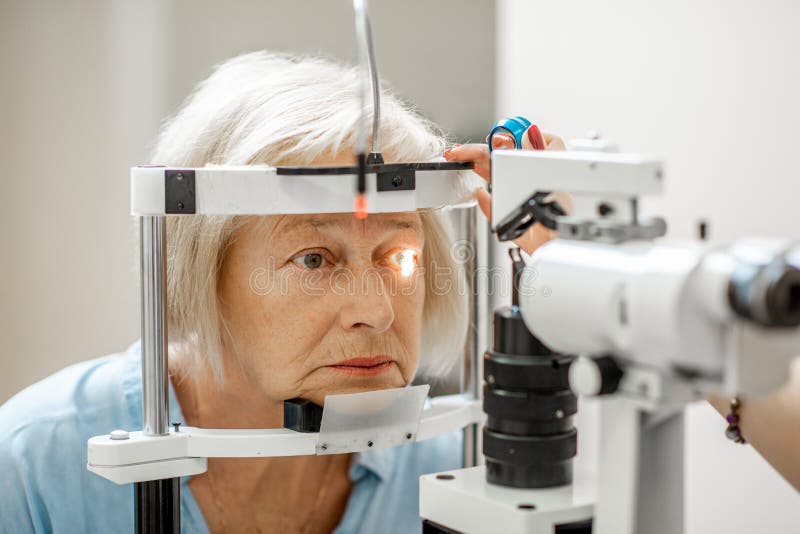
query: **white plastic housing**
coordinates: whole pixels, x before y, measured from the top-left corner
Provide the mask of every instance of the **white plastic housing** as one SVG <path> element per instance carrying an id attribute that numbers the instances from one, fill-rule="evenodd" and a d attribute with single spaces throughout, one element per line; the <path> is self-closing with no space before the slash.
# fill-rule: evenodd
<path id="1" fill-rule="evenodd" d="M 210 429 L 183 427 L 164 436 L 149 436 L 140 431 L 128 432 L 128 439 L 112 439 L 110 434 L 92 437 L 88 440 L 87 455 L 87 466 L 90 471 L 119 484 L 197 474 L 205 471 L 207 457 L 261 457 L 311 455 L 329 451 L 320 451 L 321 439 L 319 433 L 302 433 L 286 429 Z M 395 441 L 385 428 L 340 430 L 336 439 L 341 443 L 352 443 L 350 450 L 357 451 L 394 446 L 396 442 L 421 441 L 456 431 L 470 424 L 482 424 L 485 419 L 481 401 L 468 399 L 459 395 L 435 397 L 419 416 L 418 406 L 409 411 L 417 414 L 413 424 L 408 418 L 398 417 L 396 423 L 410 425 L 409 429 L 397 427 L 401 439 Z M 374 447 L 367 446 L 371 434 Z M 425 392 L 427 385 L 416 390 Z M 410 431 L 412 438 L 405 437 Z"/>
<path id="2" fill-rule="evenodd" d="M 563 191 L 573 194 L 573 215 L 595 217 L 597 203 L 601 199 L 615 205 L 619 210 L 632 199 L 641 195 L 661 193 L 663 186 L 663 166 L 660 160 L 642 155 L 603 152 L 496 150 L 492 152 L 492 222 L 493 228 L 537 191 Z"/>
<path id="3" fill-rule="evenodd" d="M 195 171 L 195 214 L 218 215 L 253 215 L 327 213 L 349 213 L 354 209 L 356 175 L 322 175 L 312 176 L 278 175 L 274 166 L 211 166 L 195 169 L 179 168 Z M 415 190 L 377 192 L 375 174 L 367 174 L 366 198 L 369 213 L 405 212 L 423 208 L 440 208 L 472 203 L 477 180 L 471 171 L 416 171 Z M 136 215 L 165 215 L 165 172 L 173 168 L 161 167 L 132 167 L 131 172 L 131 214 Z"/>
<path id="4" fill-rule="evenodd" d="M 546 244 L 533 254 L 522 278 L 519 303 L 527 327 L 551 349 L 570 354 L 611 355 L 652 368 L 668 371 L 678 368 L 698 373 L 742 393 L 769 390 L 780 385 L 788 370 L 785 359 L 793 355 L 786 347 L 793 339 L 800 348 L 800 329 L 760 332 L 764 329 L 735 317 L 727 300 L 732 271 L 742 262 L 761 261 L 778 253 L 783 248 L 773 241 L 742 242 L 726 248 L 712 249 L 698 243 L 666 245 L 640 241 L 613 245 L 559 239 Z M 742 372 L 748 361 L 756 363 L 749 374 Z M 766 354 L 776 358 L 767 365 Z"/>

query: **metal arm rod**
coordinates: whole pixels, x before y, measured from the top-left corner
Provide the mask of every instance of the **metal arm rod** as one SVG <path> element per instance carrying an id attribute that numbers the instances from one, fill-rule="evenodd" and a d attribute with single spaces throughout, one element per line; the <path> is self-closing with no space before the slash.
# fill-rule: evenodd
<path id="1" fill-rule="evenodd" d="M 372 35 L 372 30 L 368 12 L 367 0 L 354 0 L 354 8 L 356 19 L 356 34 L 360 75 L 361 101 L 361 111 L 362 117 L 356 149 L 356 153 L 366 153 L 366 132 L 362 130 L 367 128 L 365 119 L 366 109 L 366 85 L 370 84 L 373 102 L 372 141 L 371 153 L 380 153 L 379 138 L 380 112 L 380 91 Z"/>
<path id="2" fill-rule="evenodd" d="M 379 138 L 380 114 L 380 89 L 373 43 L 371 22 L 368 14 L 365 12 L 366 22 L 366 33 L 367 51 L 371 81 L 371 87 L 373 99 L 373 118 L 372 147 L 371 152 L 376 153 L 380 153 Z"/>

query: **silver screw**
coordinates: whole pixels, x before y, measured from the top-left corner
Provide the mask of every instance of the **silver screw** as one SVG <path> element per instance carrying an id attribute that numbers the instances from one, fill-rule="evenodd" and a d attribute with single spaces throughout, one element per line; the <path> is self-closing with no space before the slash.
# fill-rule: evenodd
<path id="1" fill-rule="evenodd" d="M 565 414 L 564 414 L 563 410 L 559 409 L 555 411 L 555 417 L 558 419 L 563 419 Z"/>
<path id="2" fill-rule="evenodd" d="M 181 173 L 177 173 L 176 175 L 176 179 L 179 181 L 183 179 L 183 174 Z"/>

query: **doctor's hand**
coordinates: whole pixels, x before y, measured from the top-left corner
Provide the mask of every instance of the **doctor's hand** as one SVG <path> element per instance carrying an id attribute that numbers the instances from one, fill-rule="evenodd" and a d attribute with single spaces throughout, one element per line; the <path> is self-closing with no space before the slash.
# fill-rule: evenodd
<path id="1" fill-rule="evenodd" d="M 457 145 L 445 151 L 442 156 L 448 161 L 464 161 L 474 163 L 474 171 L 490 184 L 491 178 L 490 154 L 487 144 L 477 144 Z M 539 133 L 538 128 L 529 128 L 522 137 L 522 149 L 527 150 L 539 149 L 550 150 L 565 150 L 565 143 L 560 137 L 547 133 Z M 557 237 L 557 233 L 537 223 L 513 242 L 529 255 L 540 246 L 553 238 Z M 491 196 L 485 188 L 479 188 L 476 193 L 478 205 L 487 218 L 491 219 Z M 514 143 L 511 138 L 501 135 L 495 135 L 492 140 L 494 149 L 514 149 Z M 571 209 L 571 198 L 567 193 L 557 193 L 552 194 L 568 213 Z"/>

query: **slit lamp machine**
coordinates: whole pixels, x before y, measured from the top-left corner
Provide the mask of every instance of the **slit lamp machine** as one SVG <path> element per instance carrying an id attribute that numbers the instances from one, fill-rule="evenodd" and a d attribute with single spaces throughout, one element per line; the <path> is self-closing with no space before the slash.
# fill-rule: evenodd
<path id="1" fill-rule="evenodd" d="M 643 155 L 615 153 L 601 142 L 580 142 L 565 152 L 495 150 L 492 154 L 492 231 L 502 242 L 516 238 L 536 222 L 558 231 L 558 238 L 542 246 L 526 261 L 512 248 L 510 267 L 514 282 L 512 305 L 494 310 L 491 346 L 483 342 L 487 295 L 473 290 L 463 394 L 428 399 L 428 385 L 327 397 L 323 408 L 298 398 L 285 402 L 284 429 L 232 430 L 169 426 L 166 309 L 165 218 L 205 215 L 260 215 L 351 212 L 360 219 L 374 213 L 436 208 L 460 210 L 469 238 L 478 246 L 481 240 L 476 210 L 464 177 L 472 165 L 440 161 L 386 164 L 379 153 L 379 90 L 365 1 L 355 0 L 363 111 L 372 90 L 372 152 L 366 150 L 369 125 L 364 111 L 353 167 L 136 167 L 131 170 L 131 211 L 140 221 L 143 429 L 114 429 L 88 440 L 88 470 L 118 484 L 135 484 L 136 532 L 180 533 L 179 477 L 204 473 L 208 458 L 331 454 L 397 446 L 463 430 L 465 469 L 422 476 L 419 484 L 423 533 L 594 534 L 671 534 L 683 531 L 683 407 L 715 390 L 751 395 L 772 391 L 784 383 L 791 360 L 800 346 L 800 247 L 782 239 L 744 239 L 726 246 L 665 242 L 666 221 L 640 217 L 639 197 L 661 193 L 665 177 L 661 161 Z M 594 480 L 573 472 L 578 436 L 573 422 L 580 396 L 600 397 L 599 458 Z M 520 139 L 524 118 L 504 120 L 492 131 Z M 574 207 L 569 214 L 548 196 L 553 190 L 571 193 Z M 479 246 L 468 268 L 486 264 L 485 251 Z"/>

